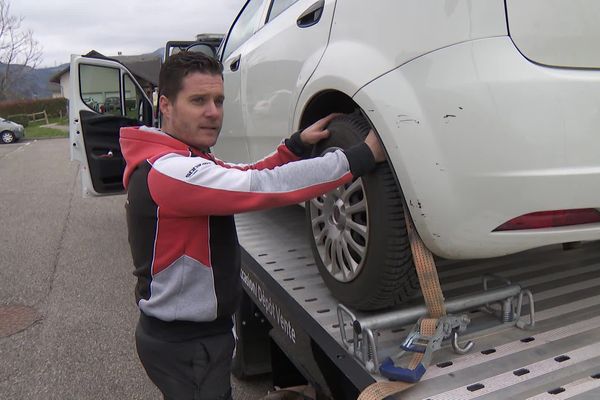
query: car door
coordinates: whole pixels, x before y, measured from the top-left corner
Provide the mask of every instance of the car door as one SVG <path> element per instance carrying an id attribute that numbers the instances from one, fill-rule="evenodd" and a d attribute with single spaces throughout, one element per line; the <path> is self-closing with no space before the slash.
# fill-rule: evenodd
<path id="1" fill-rule="evenodd" d="M 224 134 L 246 138 L 248 158 L 242 161 L 256 160 L 271 152 L 282 139 L 291 133 L 294 110 L 300 93 L 317 66 L 327 45 L 336 0 L 263 0 L 262 9 L 255 7 L 261 0 L 250 0 L 245 9 L 255 2 L 254 17 L 256 26 L 247 26 L 251 18 L 242 18 L 243 12 L 231 28 L 225 43 L 222 60 L 224 67 L 226 97 L 225 106 Z M 237 34 L 241 30 L 239 24 L 246 24 L 246 36 Z M 220 148 L 214 148 L 218 155 L 226 143 Z"/>
<path id="2" fill-rule="evenodd" d="M 251 162 L 248 146 L 245 123 L 242 113 L 241 72 L 239 65 L 245 44 L 248 40 L 264 22 L 264 16 L 270 0 L 248 0 L 238 15 L 231 27 L 219 50 L 219 57 L 223 64 L 224 88 L 225 99 L 224 106 L 224 119 L 218 143 L 212 149 L 219 158 L 232 162 Z"/>
<path id="3" fill-rule="evenodd" d="M 125 163 L 119 144 L 119 131 L 121 127 L 140 125 L 153 126 L 153 111 L 151 103 L 138 83 L 130 72 L 119 62 L 110 59 L 79 56 L 73 56 L 70 65 L 71 96 L 69 106 L 71 158 L 79 162 L 84 195 L 93 196 L 123 193 L 124 189 L 122 180 Z"/>

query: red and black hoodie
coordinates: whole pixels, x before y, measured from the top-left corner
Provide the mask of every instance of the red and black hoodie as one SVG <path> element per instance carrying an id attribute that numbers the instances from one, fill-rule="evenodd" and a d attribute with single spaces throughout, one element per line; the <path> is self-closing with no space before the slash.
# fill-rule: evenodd
<path id="1" fill-rule="evenodd" d="M 224 332 L 232 328 L 231 317 L 237 307 L 241 294 L 240 269 L 240 254 L 233 214 L 299 203 L 331 190 L 374 168 L 373 155 L 364 143 L 345 151 L 338 150 L 319 157 L 305 160 L 299 159 L 305 150 L 298 133 L 277 147 L 276 151 L 253 165 L 237 165 L 225 163 L 212 155 L 193 148 L 157 129 L 144 127 L 121 128 L 121 148 L 127 164 L 123 180 L 128 194 L 126 206 L 129 240 L 137 279 L 136 300 L 141 312 L 141 325 L 148 333 L 167 340 L 180 340 Z"/>

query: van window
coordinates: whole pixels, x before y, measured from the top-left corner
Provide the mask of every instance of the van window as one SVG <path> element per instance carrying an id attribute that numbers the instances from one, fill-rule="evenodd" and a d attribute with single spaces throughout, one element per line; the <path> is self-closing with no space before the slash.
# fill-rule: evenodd
<path id="1" fill-rule="evenodd" d="M 79 68 L 80 88 L 80 96 L 84 103 L 91 109 L 101 114 L 122 115 L 120 91 L 120 74 L 119 69 L 94 65 L 80 64 Z"/>
<path id="2" fill-rule="evenodd" d="M 146 125 L 152 125 L 152 109 L 150 104 L 146 98 L 147 95 L 150 99 L 152 96 L 152 88 L 151 84 L 148 84 L 145 90 L 147 91 L 146 96 L 138 86 L 134 83 L 134 79 L 128 74 L 123 76 L 124 83 L 125 97 L 125 116 L 129 118 L 134 119 Z"/>

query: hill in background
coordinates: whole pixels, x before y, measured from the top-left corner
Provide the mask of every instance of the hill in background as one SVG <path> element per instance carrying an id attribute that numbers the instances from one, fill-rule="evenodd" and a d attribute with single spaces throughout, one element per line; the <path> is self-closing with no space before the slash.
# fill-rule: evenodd
<path id="1" fill-rule="evenodd" d="M 12 86 L 15 93 L 15 98 L 9 100 L 24 99 L 47 98 L 52 97 L 53 87 L 57 87 L 57 84 L 51 83 L 49 81 L 51 77 L 65 68 L 70 64 L 66 63 L 55 67 L 41 68 L 34 69 L 26 67 L 22 78 Z M 160 48 L 146 55 L 156 55 L 161 56 L 164 52 L 164 48 Z M 0 72 L 4 72 L 7 65 L 0 63 Z M 18 66 L 11 66 L 11 68 L 20 67 Z"/>
<path id="2" fill-rule="evenodd" d="M 15 66 L 11 66 L 11 69 L 16 68 L 25 68 L 21 79 L 13 84 L 12 88 L 15 94 L 15 99 L 47 98 L 52 97 L 52 85 L 49 81 L 50 77 L 68 65 L 64 64 L 59 66 L 47 68 L 34 69 L 27 67 Z M 0 72 L 3 73 L 7 65 L 0 63 Z"/>

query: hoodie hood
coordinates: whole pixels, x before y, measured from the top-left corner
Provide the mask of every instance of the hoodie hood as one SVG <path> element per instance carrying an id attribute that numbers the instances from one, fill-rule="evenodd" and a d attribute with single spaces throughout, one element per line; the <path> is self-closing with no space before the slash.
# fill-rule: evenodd
<path id="1" fill-rule="evenodd" d="M 150 159 L 154 159 L 165 154 L 171 153 L 175 153 L 189 156 L 191 153 L 190 148 L 184 143 L 168 135 L 159 129 L 143 126 L 141 127 L 125 127 L 120 129 L 120 144 L 122 153 L 126 162 L 126 167 L 124 172 L 123 181 L 124 187 L 127 188 L 130 176 L 137 167 L 142 163 Z"/>

